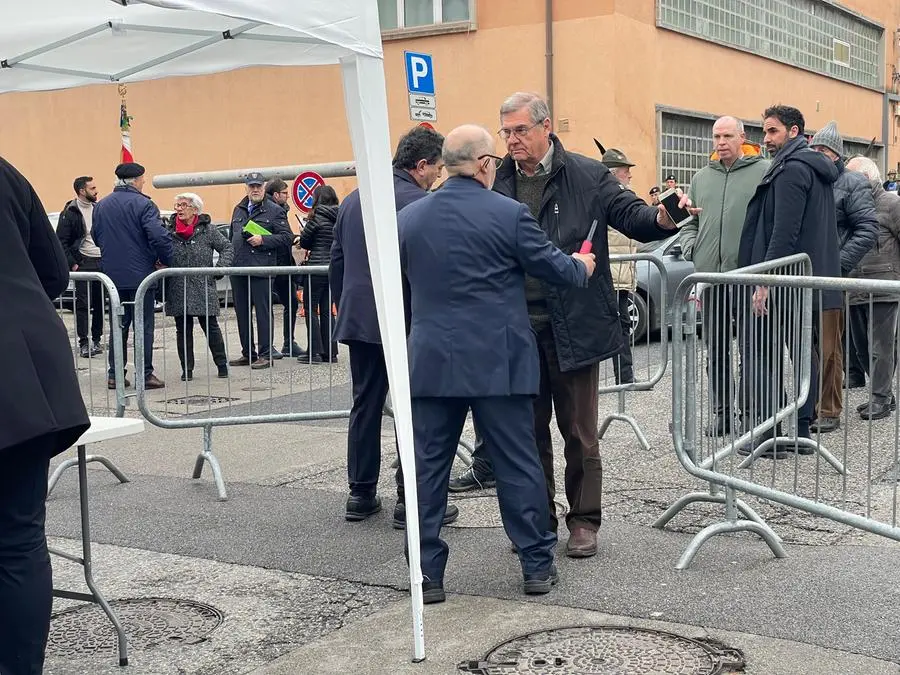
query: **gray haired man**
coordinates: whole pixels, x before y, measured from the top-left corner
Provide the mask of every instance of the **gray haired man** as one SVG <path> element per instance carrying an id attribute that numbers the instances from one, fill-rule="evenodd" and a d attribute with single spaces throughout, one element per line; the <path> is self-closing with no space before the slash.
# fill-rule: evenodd
<path id="1" fill-rule="evenodd" d="M 545 474 L 551 517 L 550 530 L 557 531 L 553 447 L 550 425 L 554 412 L 565 445 L 565 491 L 570 507 L 565 521 L 570 533 L 565 554 L 576 559 L 593 556 L 597 550 L 597 532 L 601 523 L 602 467 L 598 442 L 598 406 L 599 362 L 616 356 L 624 347 L 608 258 L 607 224 L 639 242 L 652 241 L 670 236 L 676 227 L 662 207 L 651 207 L 616 180 L 602 163 L 566 150 L 553 131 L 547 102 L 537 94 L 519 92 L 508 97 L 500 107 L 500 137 L 506 144 L 507 154 L 497 170 L 493 190 L 525 204 L 554 245 L 566 253 L 577 251 L 588 235 L 594 220 L 599 224 L 593 241 L 598 273 L 594 274 L 586 288 L 550 288 L 542 281 L 526 275 L 526 301 L 532 328 L 537 335 L 541 374 L 540 393 L 534 400 L 535 435 Z M 682 205 L 690 205 L 685 196 Z"/>
<path id="2" fill-rule="evenodd" d="M 855 359 L 862 373 L 869 373 L 871 392 L 869 401 L 856 408 L 863 420 L 888 418 L 896 405 L 891 385 L 895 366 L 895 341 L 899 294 L 886 293 L 854 293 L 850 297 L 850 331 L 852 346 L 850 352 L 851 370 Z M 866 279 L 900 280 L 900 196 L 884 189 L 880 172 L 875 162 L 865 156 L 849 159 L 846 165 L 847 171 L 861 173 L 869 180 L 874 198 L 876 216 L 879 224 L 877 243 L 865 256 L 849 276 Z"/>

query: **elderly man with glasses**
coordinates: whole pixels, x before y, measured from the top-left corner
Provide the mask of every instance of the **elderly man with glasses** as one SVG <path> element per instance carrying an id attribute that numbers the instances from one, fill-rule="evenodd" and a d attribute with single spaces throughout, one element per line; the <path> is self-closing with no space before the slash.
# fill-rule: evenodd
<path id="1" fill-rule="evenodd" d="M 602 468 L 598 443 L 598 406 L 599 362 L 616 356 L 624 346 L 609 264 L 606 226 L 615 228 L 630 238 L 643 242 L 669 237 L 676 227 L 663 208 L 649 206 L 615 179 L 603 163 L 565 150 L 552 128 L 548 104 L 537 94 L 515 93 L 500 106 L 501 135 L 508 152 L 497 171 L 493 190 L 525 204 L 553 244 L 567 254 L 578 250 L 597 220 L 593 246 L 598 268 L 587 287 L 552 288 L 533 276 L 525 276 L 528 315 L 537 337 L 540 359 L 540 393 L 534 400 L 535 434 L 545 474 L 550 513 L 549 530 L 555 532 L 558 526 L 554 503 L 555 490 L 550 422 L 554 410 L 564 442 L 565 464 L 565 490 L 569 505 L 566 521 L 570 534 L 566 549 L 568 557 L 581 558 L 597 554 L 597 531 L 601 523 Z M 489 457 L 479 457 L 477 463 L 454 481 L 453 489 L 460 490 L 458 482 L 470 480 L 474 486 L 494 477 Z M 690 206 L 688 198 L 682 197 L 682 206 Z"/>

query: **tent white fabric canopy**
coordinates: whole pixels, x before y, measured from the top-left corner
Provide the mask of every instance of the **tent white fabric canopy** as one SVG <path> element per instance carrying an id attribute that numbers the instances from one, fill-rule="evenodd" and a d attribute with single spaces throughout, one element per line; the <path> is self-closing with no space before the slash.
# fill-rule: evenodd
<path id="1" fill-rule="evenodd" d="M 407 498 L 407 516 L 414 639 L 414 661 L 424 659 L 424 640 L 418 522 L 411 411 L 403 309 L 395 300 L 402 295 L 383 60 L 377 4 L 370 0 L 102 0 L 10 0 L 4 3 L 0 34 L 0 93 L 60 89 L 103 83 L 130 82 L 176 76 L 209 74 L 252 66 L 341 64 L 345 102 L 355 159 L 380 328 L 382 334 Z"/>

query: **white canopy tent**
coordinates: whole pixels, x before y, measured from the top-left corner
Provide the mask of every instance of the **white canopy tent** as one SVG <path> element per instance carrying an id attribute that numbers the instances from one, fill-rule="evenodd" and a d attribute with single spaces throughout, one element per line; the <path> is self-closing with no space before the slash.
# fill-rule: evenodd
<path id="1" fill-rule="evenodd" d="M 3 20 L 0 24 L 0 93 L 62 89 L 102 83 L 123 83 L 168 77 L 209 74 L 251 66 L 291 66 L 341 64 L 345 102 L 355 159 L 380 328 L 382 334 L 407 498 L 407 520 L 414 637 L 414 661 L 425 659 L 417 501 L 410 399 L 403 308 L 395 301 L 402 294 L 381 37 L 376 1 L 364 0 L 43 0 L 39 2 L 11 0 L 3 3 Z"/>

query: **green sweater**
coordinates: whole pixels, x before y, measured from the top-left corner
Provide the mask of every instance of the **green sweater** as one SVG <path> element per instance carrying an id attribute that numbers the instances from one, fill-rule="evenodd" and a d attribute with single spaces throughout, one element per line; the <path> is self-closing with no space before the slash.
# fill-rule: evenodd
<path id="1" fill-rule="evenodd" d="M 702 212 L 681 229 L 680 240 L 684 257 L 694 262 L 695 270 L 699 272 L 726 272 L 737 268 L 741 236 L 748 205 L 771 162 L 756 154 L 745 154 L 728 169 L 718 160 L 712 161 L 692 177 L 689 194 L 694 206 L 702 208 Z"/>

